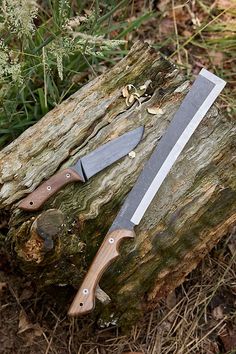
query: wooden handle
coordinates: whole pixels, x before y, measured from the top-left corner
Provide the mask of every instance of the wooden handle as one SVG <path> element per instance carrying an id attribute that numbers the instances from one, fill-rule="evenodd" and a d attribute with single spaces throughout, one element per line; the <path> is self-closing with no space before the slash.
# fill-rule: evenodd
<path id="1" fill-rule="evenodd" d="M 83 177 L 82 177 L 72 169 L 68 168 L 59 172 L 54 175 L 49 179 L 42 184 L 25 198 L 23 199 L 19 205 L 19 208 L 28 211 L 34 211 L 39 209 L 43 204 L 47 200 L 55 193 L 65 185 L 72 182 L 77 181 L 84 181 Z"/>
<path id="2" fill-rule="evenodd" d="M 118 247 L 121 239 L 126 238 L 133 238 L 135 235 L 133 231 L 123 229 L 121 230 L 116 230 L 112 232 L 107 234 L 94 259 L 85 277 L 83 282 L 74 299 L 72 304 L 69 309 L 68 315 L 75 316 L 82 315 L 87 313 L 93 310 L 95 306 L 95 294 L 96 288 L 101 277 L 112 261 L 114 261 L 119 256 Z"/>

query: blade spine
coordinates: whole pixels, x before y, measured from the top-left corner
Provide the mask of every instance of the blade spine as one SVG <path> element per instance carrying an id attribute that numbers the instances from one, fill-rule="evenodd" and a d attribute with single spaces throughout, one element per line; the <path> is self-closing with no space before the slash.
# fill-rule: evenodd
<path id="1" fill-rule="evenodd" d="M 88 157 L 92 154 L 97 153 L 97 150 L 99 150 L 103 147 L 108 146 L 108 145 L 118 141 L 119 139 L 126 138 L 124 137 L 134 132 L 142 129 L 142 133 L 140 138 L 134 147 L 136 147 L 138 143 L 141 139 L 143 134 L 144 128 L 143 126 L 140 126 L 127 132 L 117 137 L 116 138 L 106 142 L 103 144 L 99 146 L 92 151 L 81 157 L 81 160 Z"/>
<path id="2" fill-rule="evenodd" d="M 139 204 L 132 216 L 131 215 L 130 221 L 136 225 L 138 225 L 147 209 L 166 177 L 175 162 L 187 143 L 202 120 L 224 87 L 226 83 L 223 79 L 222 82 L 214 85 L 215 86 L 199 108 L 177 141 L 168 155 L 161 168 L 156 175 L 145 194 Z M 193 124 L 193 120 L 197 115 L 196 121 L 195 125 L 197 126 L 193 129 L 191 134 L 182 147 L 177 154 L 177 155 L 169 169 L 164 176 L 159 185 L 155 191 L 149 199 L 146 196 L 151 194 L 150 190 L 155 183 L 162 171 L 163 167 L 171 154 L 178 143 L 182 139 L 184 134 L 186 134 L 186 130 Z M 207 108 L 203 109 L 202 108 L 209 101 L 212 103 L 208 104 Z M 138 219 L 137 215 L 140 213 L 139 210 L 142 209 L 142 214 Z M 152 154 L 154 154 L 156 150 L 157 146 Z M 142 208 L 143 203 L 146 204 Z M 144 169 L 141 173 L 145 170 L 145 166 Z M 144 201 L 147 200 L 149 201 Z"/>

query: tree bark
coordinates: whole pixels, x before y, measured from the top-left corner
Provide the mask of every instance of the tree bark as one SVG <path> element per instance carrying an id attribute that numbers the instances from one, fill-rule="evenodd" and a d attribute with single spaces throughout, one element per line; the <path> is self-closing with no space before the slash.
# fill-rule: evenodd
<path id="1" fill-rule="evenodd" d="M 0 152 L 0 207 L 5 219 L 8 214 L 8 233 L 6 237 L 2 231 L 2 238 L 22 271 L 35 279 L 39 287 L 68 284 L 78 288 L 96 252 L 127 194 L 134 184 L 144 165 L 190 87 L 189 81 L 173 66 L 148 45 L 138 42 L 132 48 L 128 55 L 111 69 L 85 86 L 59 105 Z M 186 276 L 236 222 L 236 186 L 234 152 L 236 131 L 235 123 L 220 113 L 215 105 L 210 110 L 178 159 L 136 230 L 135 241 L 124 241 L 121 247 L 121 256 L 103 276 L 100 286 L 112 298 L 108 305 L 97 304 L 95 313 L 108 320 L 111 313 L 121 324 L 133 322 L 144 311 L 156 305 L 158 300 L 182 282 Z M 50 199 L 39 212 L 29 213 L 21 211 L 16 207 L 20 200 L 57 171 L 70 165 L 78 158 L 113 138 L 142 125 L 146 128 L 143 138 L 135 150 L 135 158 L 127 156 L 100 173 L 84 184 L 76 183 L 67 186 Z M 129 91 L 139 93 L 128 101 L 122 94 L 122 89 L 132 84 Z M 97 295 L 107 303 L 109 298 L 99 291 Z M 150 108 L 154 108 L 155 114 L 151 114 Z"/>

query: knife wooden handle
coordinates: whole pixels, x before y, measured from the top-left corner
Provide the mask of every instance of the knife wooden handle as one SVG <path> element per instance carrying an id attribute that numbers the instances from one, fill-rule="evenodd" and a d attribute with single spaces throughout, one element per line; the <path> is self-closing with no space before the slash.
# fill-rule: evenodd
<path id="1" fill-rule="evenodd" d="M 121 230 L 116 230 L 112 232 L 107 234 L 94 259 L 83 281 L 81 286 L 76 295 L 68 311 L 68 315 L 73 316 L 77 316 L 85 314 L 93 310 L 95 306 L 95 291 L 100 279 L 105 271 L 112 262 L 117 258 L 119 254 L 118 249 L 120 242 L 123 238 L 133 238 L 135 235 L 134 231 L 123 229 Z"/>
<path id="2" fill-rule="evenodd" d="M 21 202 L 18 207 L 21 209 L 28 211 L 34 211 L 39 209 L 43 204 L 47 200 L 55 193 L 65 185 L 72 182 L 79 181 L 84 182 L 84 179 L 77 173 L 72 169 L 68 168 L 59 172 L 54 175 L 49 179 L 42 184 L 25 198 Z"/>

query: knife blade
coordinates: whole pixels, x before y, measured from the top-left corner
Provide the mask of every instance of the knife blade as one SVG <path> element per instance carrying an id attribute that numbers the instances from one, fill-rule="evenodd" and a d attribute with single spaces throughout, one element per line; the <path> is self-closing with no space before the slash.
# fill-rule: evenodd
<path id="1" fill-rule="evenodd" d="M 205 115 L 224 87 L 226 82 L 203 68 L 175 114 L 167 130 L 161 139 L 144 168 L 130 193 L 128 195 L 122 207 L 109 230 L 92 263 L 69 309 L 68 314 L 72 316 L 85 314 L 94 309 L 95 303 L 95 290 L 102 275 L 107 268 L 119 255 L 118 246 L 123 238 L 131 238 L 135 237 L 134 226 L 139 224 L 144 214 L 173 165 Z"/>
<path id="2" fill-rule="evenodd" d="M 20 203 L 18 207 L 21 209 L 28 211 L 34 211 L 39 209 L 43 204 L 47 200 L 60 189 L 67 184 L 76 181 L 85 182 L 90 178 L 99 172 L 123 157 L 135 148 L 142 138 L 144 129 L 142 126 L 128 132 L 117 138 L 99 147 L 85 156 L 77 160 L 75 164 L 57 173 L 43 183 L 25 198 Z"/>

